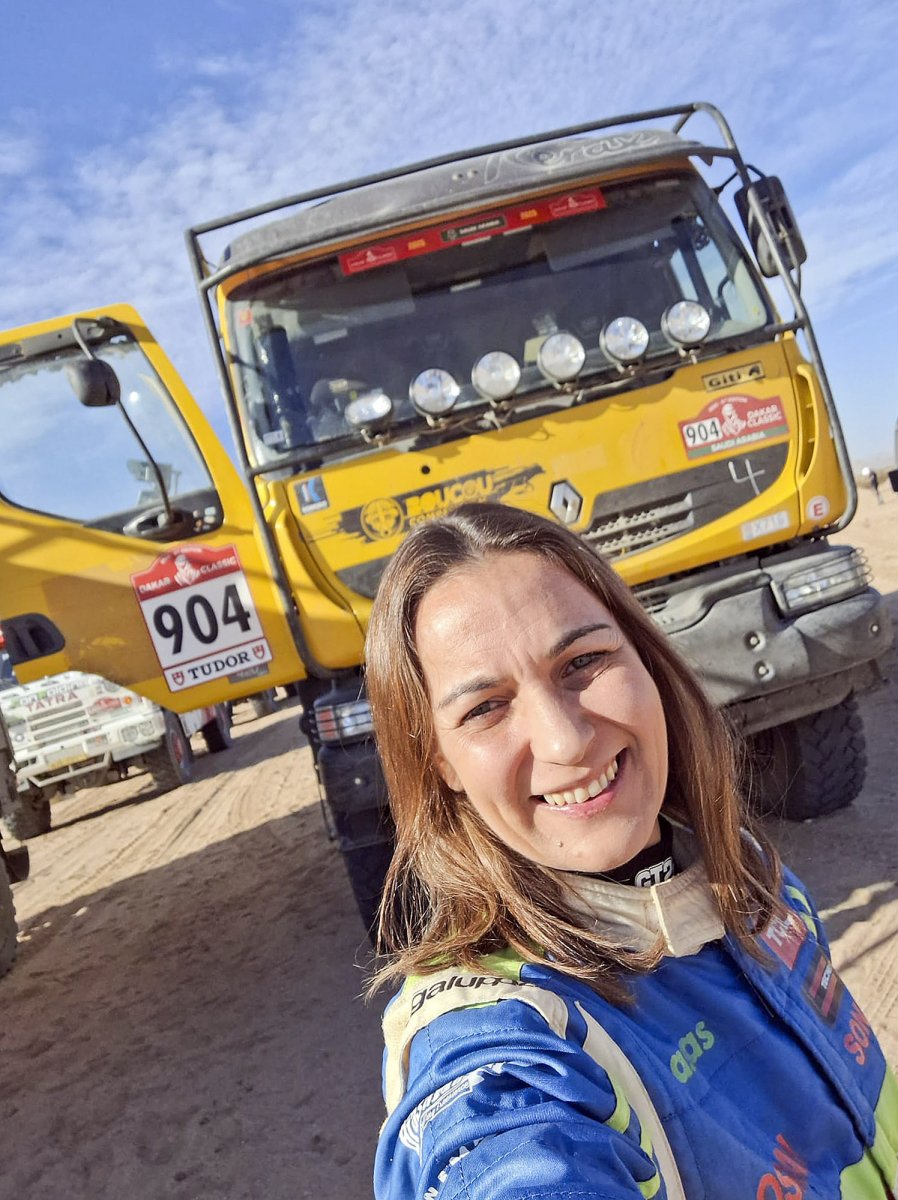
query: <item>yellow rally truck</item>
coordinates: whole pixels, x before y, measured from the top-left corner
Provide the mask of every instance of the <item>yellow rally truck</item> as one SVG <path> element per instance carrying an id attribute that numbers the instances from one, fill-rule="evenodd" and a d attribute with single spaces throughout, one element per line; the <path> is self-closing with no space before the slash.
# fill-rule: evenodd
<path id="1" fill-rule="evenodd" d="M 721 113 L 698 103 L 636 114 L 453 155 L 293 197 L 193 228 L 187 239 L 238 454 L 236 468 L 137 313 L 120 305 L 13 330 L 0 337 L 0 415 L 5 433 L 0 461 L 0 615 L 20 680 L 75 669 L 98 673 L 179 712 L 298 679 L 327 821 L 341 848 L 362 914 L 369 921 L 389 854 L 390 830 L 364 689 L 363 646 L 367 616 L 383 569 L 408 529 L 465 501 L 500 501 L 555 518 L 612 561 L 750 743 L 758 797 L 796 819 L 849 804 L 863 784 L 864 743 L 854 695 L 878 681 L 877 661 L 891 641 L 888 617 L 860 552 L 831 542 L 855 513 L 856 496 L 842 432 L 799 285 L 805 250 L 782 185 L 746 164 Z M 741 241 L 726 211 L 730 206 L 746 228 Z"/>

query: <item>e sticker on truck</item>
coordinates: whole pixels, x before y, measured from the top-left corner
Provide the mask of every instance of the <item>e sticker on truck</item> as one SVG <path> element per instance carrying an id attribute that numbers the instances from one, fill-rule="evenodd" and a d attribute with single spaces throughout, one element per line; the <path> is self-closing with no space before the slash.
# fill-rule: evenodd
<path id="1" fill-rule="evenodd" d="M 764 399 L 742 394 L 728 394 L 712 401 L 703 408 L 696 418 L 678 424 L 687 457 L 691 459 L 760 442 L 788 432 L 788 423 L 779 397 Z"/>
<path id="2" fill-rule="evenodd" d="M 270 661 L 272 657 L 235 546 L 217 549 L 201 546 L 191 546 L 160 555 L 148 569 L 130 576 L 140 608 L 170 691 L 178 691 Z"/>

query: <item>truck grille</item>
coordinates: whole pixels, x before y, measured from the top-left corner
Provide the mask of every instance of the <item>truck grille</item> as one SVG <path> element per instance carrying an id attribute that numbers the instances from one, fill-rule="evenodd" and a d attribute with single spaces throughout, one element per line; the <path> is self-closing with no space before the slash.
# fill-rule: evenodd
<path id="1" fill-rule="evenodd" d="M 644 551 L 700 528 L 734 511 L 773 485 L 785 467 L 789 446 L 786 442 L 770 446 L 762 446 L 738 457 L 705 464 L 596 495 L 590 516 L 590 524 L 582 536 L 594 550 L 613 560 Z"/>
<path id="2" fill-rule="evenodd" d="M 79 701 L 73 701 L 64 705 L 55 706 L 51 709 L 26 715 L 26 721 L 28 742 L 42 747 L 52 743 L 87 734 L 90 728 L 90 722 L 83 704 Z"/>
<path id="3" fill-rule="evenodd" d="M 685 493 L 649 507 L 627 509 L 606 517 L 598 517 L 582 535 L 592 548 L 606 557 L 612 559 L 639 552 L 686 533 L 695 526 L 692 493 Z"/>

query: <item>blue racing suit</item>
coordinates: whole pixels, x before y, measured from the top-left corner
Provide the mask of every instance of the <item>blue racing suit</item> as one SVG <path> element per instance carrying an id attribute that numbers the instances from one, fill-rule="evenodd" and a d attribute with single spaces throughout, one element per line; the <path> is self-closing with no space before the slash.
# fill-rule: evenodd
<path id="1" fill-rule="evenodd" d="M 898 1087 L 866 1019 L 831 966 L 819 920 L 794 877 L 786 875 L 786 912 L 758 937 L 764 961 L 755 961 L 723 928 L 700 862 L 667 882 L 643 890 L 589 880 L 577 898 L 581 913 L 606 915 L 622 897 L 621 927 L 643 924 L 641 945 L 663 935 L 667 952 L 656 970 L 629 978 L 634 1003 L 621 1006 L 602 999 L 591 987 L 544 964 L 524 963 L 507 953 L 486 958 L 477 974 L 448 970 L 408 980 L 385 1014 L 384 1088 L 388 1111 L 378 1147 L 374 1186 L 378 1200 L 684 1200 L 882 1200 L 893 1196 L 898 1176 Z M 632 904 L 642 905 L 643 917 L 633 918 Z"/>

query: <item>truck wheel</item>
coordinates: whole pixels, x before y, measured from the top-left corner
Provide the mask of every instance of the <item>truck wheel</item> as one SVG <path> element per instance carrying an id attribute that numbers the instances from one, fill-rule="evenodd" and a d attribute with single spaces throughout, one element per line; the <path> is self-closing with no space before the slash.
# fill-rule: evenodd
<path id="1" fill-rule="evenodd" d="M 850 696 L 836 706 L 754 735 L 748 739 L 748 752 L 752 773 L 749 795 L 753 806 L 761 812 L 784 816 L 788 820 L 799 821 L 831 813 L 852 803 L 860 793 L 865 779 L 866 755 L 863 727 L 855 698 Z"/>
<path id="2" fill-rule="evenodd" d="M 233 743 L 231 731 L 231 721 L 229 707 L 225 704 L 215 705 L 215 714 L 212 720 L 202 727 L 201 731 L 207 750 L 211 753 L 217 753 L 228 749 Z"/>
<path id="3" fill-rule="evenodd" d="M 192 775 L 193 756 L 189 741 L 177 716 L 167 710 L 164 714 L 165 722 L 165 732 L 163 741 L 158 747 L 144 755 L 144 762 L 160 792 L 171 791 L 189 781 Z"/>
<path id="4" fill-rule="evenodd" d="M 369 937 L 373 939 L 385 877 L 392 857 L 392 843 L 378 843 L 370 846 L 343 852 L 344 861 L 356 904 Z"/>
<path id="5" fill-rule="evenodd" d="M 17 951 L 17 932 L 14 903 L 10 883 L 4 864 L 0 860 L 0 979 L 10 970 L 15 959 Z"/>
<path id="6" fill-rule="evenodd" d="M 33 795 L 24 794 L 9 800 L 4 807 L 4 820 L 10 834 L 19 841 L 29 840 L 49 832 L 51 828 L 51 813 L 50 800 L 41 794 Z"/>
<path id="7" fill-rule="evenodd" d="M 255 717 L 259 718 L 271 715 L 276 709 L 277 704 L 275 690 L 276 689 L 270 688 L 254 695 L 249 698 L 249 702 Z"/>

